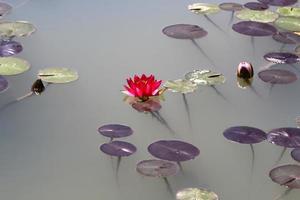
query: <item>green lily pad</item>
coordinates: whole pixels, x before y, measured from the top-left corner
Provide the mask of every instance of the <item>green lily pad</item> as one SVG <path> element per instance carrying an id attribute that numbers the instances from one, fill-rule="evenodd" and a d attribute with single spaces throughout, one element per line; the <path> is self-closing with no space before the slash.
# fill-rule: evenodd
<path id="1" fill-rule="evenodd" d="M 235 14 L 235 16 L 238 18 L 242 20 L 247 20 L 259 22 L 265 23 L 274 22 L 279 16 L 280 15 L 276 13 L 268 10 L 261 10 L 263 11 L 258 10 L 244 9 L 240 11 L 237 11 Z"/>
<path id="2" fill-rule="evenodd" d="M 300 7 L 281 7 L 277 8 L 276 12 L 280 14 L 281 16 L 292 17 L 300 17 Z"/>
<path id="3" fill-rule="evenodd" d="M 30 63 L 25 60 L 19 58 L 13 57 L 1 57 L 0 60 L 0 75 L 15 75 L 23 73 L 30 69 Z"/>
<path id="4" fill-rule="evenodd" d="M 192 12 L 196 14 L 212 14 L 217 13 L 221 10 L 218 5 L 214 4 L 204 3 L 194 3 L 196 4 L 192 4 L 188 6 L 188 9 Z"/>
<path id="5" fill-rule="evenodd" d="M 30 35 L 36 31 L 36 29 L 33 24 L 23 21 L 19 21 L 13 22 L 5 21 L 0 23 L 0 36 L 9 38 L 14 37 L 25 37 Z"/>
<path id="6" fill-rule="evenodd" d="M 284 29 L 290 31 L 300 31 L 300 20 L 299 18 L 289 17 L 280 17 L 275 21 L 275 25 L 279 28 Z"/>
<path id="7" fill-rule="evenodd" d="M 176 80 L 170 80 L 165 82 L 164 87 L 173 92 L 183 93 L 184 94 L 193 92 L 198 88 L 197 84 L 194 83 L 188 80 L 178 79 Z"/>
<path id="8" fill-rule="evenodd" d="M 186 80 L 188 80 L 198 85 L 210 85 L 210 86 L 219 84 L 223 84 L 225 81 L 226 80 L 223 74 L 218 73 L 210 71 L 211 70 L 195 70 L 191 72 L 188 72 L 185 76 Z"/>
<path id="9" fill-rule="evenodd" d="M 176 199 L 179 200 L 218 200 L 218 195 L 213 192 L 207 189 L 201 188 L 185 188 L 185 189 L 178 191 L 176 195 Z"/>
<path id="10" fill-rule="evenodd" d="M 74 81 L 78 79 L 79 77 L 77 72 L 71 69 L 58 67 L 55 67 L 51 68 L 47 68 L 39 71 L 38 75 L 40 79 L 46 82 L 51 83 L 66 83 Z"/>

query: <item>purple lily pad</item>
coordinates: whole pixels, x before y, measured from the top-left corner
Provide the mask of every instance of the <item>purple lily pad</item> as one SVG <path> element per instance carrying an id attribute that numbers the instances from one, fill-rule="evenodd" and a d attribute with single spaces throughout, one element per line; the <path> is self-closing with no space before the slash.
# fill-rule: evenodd
<path id="1" fill-rule="evenodd" d="M 151 160 L 144 160 L 138 163 L 136 168 L 137 172 L 145 176 L 154 177 L 166 177 L 175 175 L 179 172 L 179 168 L 178 164 L 171 162 L 163 160 L 157 160 L 153 159 Z"/>
<path id="2" fill-rule="evenodd" d="M 300 36 L 292 32 L 279 32 L 275 34 L 271 37 L 275 40 L 281 43 L 288 44 L 295 44 L 300 43 Z"/>
<path id="3" fill-rule="evenodd" d="M 300 129 L 298 128 L 289 127 L 286 127 L 282 128 L 274 129 L 269 132 L 268 131 L 267 138 L 268 142 L 281 146 L 288 148 L 295 148 L 300 147 Z"/>
<path id="4" fill-rule="evenodd" d="M 269 24 L 265 23 L 250 21 L 244 21 L 233 24 L 232 29 L 238 33 L 250 36 L 269 36 L 275 34 L 277 31 L 275 27 Z"/>
<path id="5" fill-rule="evenodd" d="M 286 52 L 272 52 L 264 55 L 265 60 L 278 64 L 293 64 L 299 62 L 300 62 L 300 59 L 298 55 L 292 53 Z"/>
<path id="6" fill-rule="evenodd" d="M 236 3 L 229 2 L 227 3 L 221 3 L 219 6 L 220 9 L 227 11 L 238 11 L 243 9 L 243 5 Z"/>
<path id="7" fill-rule="evenodd" d="M 265 132 L 257 128 L 245 126 L 238 126 L 234 127 L 231 127 L 227 129 L 223 132 L 224 137 L 231 141 L 244 144 L 252 144 L 259 143 L 267 139 L 267 136 Z"/>
<path id="8" fill-rule="evenodd" d="M 100 146 L 100 150 L 104 153 L 110 155 L 110 156 L 125 157 L 129 156 L 136 152 L 137 149 L 136 148 L 133 144 L 127 142 L 121 141 L 114 141 L 107 143 L 103 144 Z"/>
<path id="9" fill-rule="evenodd" d="M 267 4 L 259 2 L 249 2 L 243 5 L 245 6 L 245 7 L 252 10 L 265 10 L 269 8 L 269 6 Z"/>
<path id="10" fill-rule="evenodd" d="M 295 73 L 286 70 L 276 69 L 268 69 L 266 70 L 260 71 L 258 74 L 259 77 L 262 81 L 273 84 L 288 84 L 296 81 L 297 79 L 297 77 Z"/>
<path id="11" fill-rule="evenodd" d="M 149 153 L 155 157 L 160 159 L 177 162 L 185 161 L 193 159 L 200 154 L 200 150 L 196 147 L 191 144 L 182 141 L 174 140 L 160 140 L 149 145 L 148 148 Z"/>
<path id="12" fill-rule="evenodd" d="M 101 126 L 98 130 L 98 132 L 104 136 L 112 138 L 117 138 L 126 137 L 132 134 L 133 132 L 133 130 L 129 127 L 124 125 L 118 124 L 106 124 L 108 125 Z"/>
<path id="13" fill-rule="evenodd" d="M 292 150 L 291 155 L 292 158 L 297 161 L 300 162 L 300 148 L 295 148 L 297 149 Z"/>
<path id="14" fill-rule="evenodd" d="M 12 7 L 11 5 L 1 2 L 0 3 L 0 16 L 3 16 L 7 14 L 11 11 Z"/>
<path id="15" fill-rule="evenodd" d="M 207 35 L 209 33 L 202 28 L 196 25 L 184 24 L 177 24 L 169 26 L 168 26 L 163 29 L 162 32 L 169 37 L 170 37 L 178 39 L 192 39 L 201 38 Z"/>
<path id="16" fill-rule="evenodd" d="M 18 42 L 14 41 L 2 41 L 0 44 L 0 56 L 3 57 L 12 56 L 17 54 L 21 52 L 23 49 L 22 45 Z"/>
<path id="17" fill-rule="evenodd" d="M 8 88 L 8 81 L 5 79 L 6 78 L 0 75 L 0 93 L 4 91 Z"/>
<path id="18" fill-rule="evenodd" d="M 298 0 L 258 0 L 258 1 L 269 5 L 276 6 L 287 6 L 295 4 L 297 1 Z"/>
<path id="19" fill-rule="evenodd" d="M 275 168 L 270 171 L 269 175 L 273 182 L 286 186 L 290 188 L 295 188 L 300 189 L 300 166 L 298 165 L 288 164 L 290 165 L 286 165 L 280 166 Z"/>

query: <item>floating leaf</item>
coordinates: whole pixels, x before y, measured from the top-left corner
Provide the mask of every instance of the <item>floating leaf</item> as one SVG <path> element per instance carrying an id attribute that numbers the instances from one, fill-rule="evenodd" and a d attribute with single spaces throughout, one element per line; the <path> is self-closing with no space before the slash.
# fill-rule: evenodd
<path id="1" fill-rule="evenodd" d="M 298 55 L 300 55 L 300 45 L 295 48 L 295 53 Z"/>
<path id="2" fill-rule="evenodd" d="M 136 152 L 137 149 L 136 148 L 133 144 L 127 142 L 121 141 L 114 141 L 107 143 L 103 144 L 100 146 L 100 150 L 106 154 L 111 155 L 109 156 L 125 157 L 129 156 Z"/>
<path id="3" fill-rule="evenodd" d="M 30 22 L 20 21 L 12 22 L 6 21 L 8 22 L 1 22 L 0 25 L 0 36 L 8 38 L 17 37 L 25 37 L 30 35 L 36 31 L 36 29 L 33 24 L 29 23 Z"/>
<path id="4" fill-rule="evenodd" d="M 262 81 L 273 84 L 288 84 L 296 81 L 297 79 L 297 77 L 295 73 L 286 70 L 276 69 L 268 69 L 266 70 L 260 71 L 258 74 L 259 77 Z"/>
<path id="5" fill-rule="evenodd" d="M 39 71 L 38 75 L 40 79 L 46 82 L 53 83 L 66 83 L 74 81 L 78 79 L 78 73 L 75 71 L 71 69 L 66 68 L 54 67 L 52 68 L 46 68 L 42 70 Z"/>
<path id="6" fill-rule="evenodd" d="M 200 150 L 196 147 L 191 144 L 182 141 L 174 140 L 160 140 L 149 145 L 148 148 L 149 153 L 157 158 L 170 161 L 180 162 L 189 160 L 193 159 L 199 155 L 200 154 Z"/>
<path id="7" fill-rule="evenodd" d="M 172 25 L 165 27 L 162 31 L 163 33 L 169 37 L 175 38 L 178 39 L 192 39 L 201 38 L 207 35 L 209 33 L 202 28 L 196 25 L 186 24 L 174 24 L 176 25 Z"/>
<path id="8" fill-rule="evenodd" d="M 293 64 L 299 62 L 300 62 L 300 58 L 296 54 L 285 52 L 272 52 L 264 55 L 264 57 L 267 61 L 278 64 Z"/>
<path id="9" fill-rule="evenodd" d="M 23 49 L 22 45 L 18 42 L 14 41 L 2 41 L 0 44 L 0 55 L 1 57 L 5 57 L 15 55 L 21 52 Z"/>
<path id="10" fill-rule="evenodd" d="M 269 5 L 276 6 L 287 6 L 295 4 L 297 1 L 298 0 L 258 0 L 258 1 Z"/>
<path id="11" fill-rule="evenodd" d="M 238 18 L 242 20 L 247 20 L 252 21 L 266 23 L 273 22 L 280 16 L 276 13 L 268 10 L 261 11 L 248 9 L 244 9 L 240 11 L 237 11 L 235 14 L 235 16 Z"/>
<path id="12" fill-rule="evenodd" d="M 209 190 L 204 188 L 186 188 L 177 192 L 176 197 L 177 200 L 218 200 L 218 195 L 212 191 Z"/>
<path id="13" fill-rule="evenodd" d="M 259 129 L 254 127 L 242 126 L 237 126 L 235 127 L 231 127 L 227 129 L 223 132 L 224 137 L 231 141 L 244 144 L 252 144 L 259 143 L 267 139 L 267 136 L 265 132 Z"/>
<path id="14" fill-rule="evenodd" d="M 213 85 L 222 84 L 225 82 L 225 78 L 222 74 L 210 71 L 211 70 L 194 70 L 192 71 L 187 73 L 185 76 L 186 79 L 198 85 Z"/>
<path id="15" fill-rule="evenodd" d="M 0 16 L 2 17 L 9 13 L 12 9 L 12 6 L 6 3 L 2 2 L 0 2 Z"/>
<path id="16" fill-rule="evenodd" d="M 159 99 L 150 99 L 148 100 L 143 102 L 141 101 L 136 101 L 131 103 L 131 106 L 136 110 L 139 112 L 156 112 L 160 110 L 162 106 L 161 105 Z"/>
<path id="17" fill-rule="evenodd" d="M 300 31 L 300 22 L 299 18 L 289 17 L 280 17 L 273 23 L 279 28 L 284 29 L 290 31 Z"/>
<path id="18" fill-rule="evenodd" d="M 278 12 L 281 16 L 292 17 L 300 17 L 300 8 L 298 7 L 280 7 L 278 8 L 277 8 L 276 12 Z"/>
<path id="19" fill-rule="evenodd" d="M 188 80 L 180 79 L 176 79 L 178 80 L 170 80 L 165 82 L 164 87 L 165 87 L 169 90 L 173 92 L 183 93 L 184 94 L 193 92 L 198 88 L 197 84 L 194 83 Z"/>
<path id="20" fill-rule="evenodd" d="M 0 58 L 0 75 L 15 75 L 23 73 L 30 69 L 30 64 L 25 60 L 19 58 L 13 57 L 4 57 Z"/>
<path id="21" fill-rule="evenodd" d="M 6 78 L 0 75 L 0 93 L 4 92 L 8 87 L 8 81 L 5 79 Z"/>
<path id="22" fill-rule="evenodd" d="M 292 150 L 291 155 L 293 159 L 299 162 L 300 162 L 300 148 L 295 148 L 297 149 Z"/>
<path id="23" fill-rule="evenodd" d="M 300 147 L 300 130 L 299 128 L 285 127 L 283 128 L 274 129 L 268 132 L 267 139 L 270 143 L 274 144 L 288 148 L 295 148 Z"/>
<path id="24" fill-rule="evenodd" d="M 260 2 L 249 2 L 245 4 L 244 3 L 244 7 L 245 7 L 252 10 L 260 10 L 260 11 L 268 9 L 269 7 L 268 5 Z"/>
<path id="25" fill-rule="evenodd" d="M 286 186 L 290 188 L 295 188 L 300 189 L 300 166 L 296 165 L 288 164 L 290 165 L 286 165 L 280 166 L 275 168 L 270 171 L 269 175 L 273 182 Z"/>
<path id="26" fill-rule="evenodd" d="M 295 44 L 300 43 L 300 36 L 292 32 L 278 32 L 272 36 L 273 39 L 284 44 Z"/>
<path id="27" fill-rule="evenodd" d="M 237 3 L 233 3 L 229 2 L 227 4 L 227 2 L 225 3 L 221 3 L 219 6 L 219 7 L 221 10 L 230 11 L 236 11 L 241 10 L 243 9 L 243 5 Z"/>
<path id="28" fill-rule="evenodd" d="M 108 125 L 104 125 L 100 127 L 99 126 L 98 132 L 104 136 L 111 138 L 118 138 L 125 137 L 129 136 L 133 134 L 133 130 L 129 127 L 124 125 L 118 124 L 106 124 Z"/>
<path id="29" fill-rule="evenodd" d="M 270 36 L 276 33 L 277 32 L 276 28 L 269 24 L 265 23 L 250 21 L 243 21 L 235 24 L 233 24 L 232 29 L 237 32 L 241 34 L 252 36 Z"/>
<path id="30" fill-rule="evenodd" d="M 192 4 L 188 6 L 188 9 L 192 12 L 196 14 L 211 14 L 218 13 L 220 10 L 219 6 L 215 4 L 203 3 L 194 3 L 196 4 Z"/>
<path id="31" fill-rule="evenodd" d="M 157 160 L 154 159 L 150 160 L 146 160 L 140 161 L 137 165 L 137 169 L 136 167 L 137 172 L 145 176 L 154 177 L 166 177 L 176 175 L 179 171 L 179 167 L 176 163 L 163 160 Z"/>

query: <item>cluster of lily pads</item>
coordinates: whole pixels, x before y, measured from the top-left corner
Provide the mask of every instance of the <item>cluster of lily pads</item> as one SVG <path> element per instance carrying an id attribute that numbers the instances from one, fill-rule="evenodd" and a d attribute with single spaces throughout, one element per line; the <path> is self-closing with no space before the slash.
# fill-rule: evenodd
<path id="1" fill-rule="evenodd" d="M 23 46 L 18 42 L 14 40 L 21 37 L 27 37 L 31 35 L 36 31 L 36 27 L 32 24 L 28 22 L 24 21 L 1 21 L 0 24 L 0 92 L 4 92 L 9 86 L 8 82 L 4 76 L 12 76 L 21 74 L 29 70 L 31 66 L 29 62 L 21 58 L 15 57 L 18 54 L 23 50 Z M 60 67 L 52 67 L 39 70 L 37 74 L 38 79 L 34 82 L 29 93 L 23 96 L 16 99 L 16 101 L 19 101 L 34 94 L 39 95 L 45 90 L 45 86 L 44 81 L 48 84 L 53 83 L 66 83 L 74 81 L 78 79 L 78 75 L 77 72 L 71 69 Z M 12 8 L 11 6 L 5 3 L 0 3 L 0 13 L 1 17 L 9 13 Z"/>

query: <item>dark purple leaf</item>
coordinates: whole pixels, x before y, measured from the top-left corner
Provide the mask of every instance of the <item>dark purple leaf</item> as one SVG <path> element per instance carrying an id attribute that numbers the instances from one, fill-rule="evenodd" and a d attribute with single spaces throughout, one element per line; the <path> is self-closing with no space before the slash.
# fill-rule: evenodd
<path id="1" fill-rule="evenodd" d="M 101 126 L 98 130 L 99 133 L 107 137 L 114 138 L 126 137 L 132 134 L 133 132 L 133 130 L 129 127 L 124 125 L 118 124 L 106 124 L 108 125 Z"/>
<path id="2" fill-rule="evenodd" d="M 111 155 L 109 156 L 113 156 L 122 157 L 129 156 L 136 152 L 136 147 L 130 143 L 122 141 L 114 141 L 107 143 L 103 144 L 100 146 L 100 150 L 106 154 Z"/>
<path id="3" fill-rule="evenodd" d="M 300 147 L 300 130 L 299 128 L 287 127 L 283 127 L 285 128 L 280 128 L 271 130 L 267 135 L 267 139 L 270 143 L 274 144 L 288 148 L 295 148 Z"/>
<path id="4" fill-rule="evenodd" d="M 291 155 L 293 159 L 299 162 L 300 162 L 300 148 L 295 148 L 297 149 L 292 150 Z"/>
<path id="5" fill-rule="evenodd" d="M 185 161 L 193 159 L 200 154 L 200 153 L 199 149 L 191 144 L 182 141 L 174 140 L 160 140 L 149 145 L 148 148 L 149 153 L 155 157 L 161 159 L 165 160 L 178 162 Z"/>
<path id="6" fill-rule="evenodd" d="M 144 102 L 139 101 L 135 102 L 131 105 L 133 108 L 139 112 L 155 112 L 160 110 L 161 109 L 161 105 L 159 101 L 150 99 Z"/>
<path id="7" fill-rule="evenodd" d="M 295 4 L 297 1 L 298 0 L 258 0 L 258 1 L 269 5 L 276 6 L 287 6 Z"/>
<path id="8" fill-rule="evenodd" d="M 249 2 L 245 4 L 244 3 L 244 7 L 245 7 L 252 10 L 265 10 L 269 8 L 270 7 L 266 4 L 258 2 Z"/>
<path id="9" fill-rule="evenodd" d="M 264 57 L 267 61 L 272 62 L 278 64 L 293 64 L 299 62 L 300 62 L 300 58 L 296 54 L 285 52 L 272 52 L 264 55 Z"/>
<path id="10" fill-rule="evenodd" d="M 202 28 L 196 25 L 184 24 L 177 24 L 169 26 L 168 26 L 163 29 L 162 32 L 169 37 L 170 37 L 178 39 L 192 39 L 201 38 L 207 35 L 209 33 Z"/>
<path id="11" fill-rule="evenodd" d="M 297 77 L 295 73 L 286 70 L 276 69 L 268 69 L 266 70 L 260 71 L 258 74 L 259 77 L 262 81 L 273 84 L 288 84 L 296 81 L 297 79 Z"/>
<path id="12" fill-rule="evenodd" d="M 1 92 L 5 91 L 8 87 L 8 81 L 5 79 L 6 78 L 0 75 L 0 92 Z"/>
<path id="13" fill-rule="evenodd" d="M 22 45 L 18 42 L 14 41 L 2 41 L 0 44 L 0 55 L 1 57 L 5 57 L 15 55 L 21 52 L 23 49 Z"/>
<path id="14" fill-rule="evenodd" d="M 295 44 L 300 43 L 300 36 L 292 32 L 279 32 L 277 33 L 272 36 L 274 40 L 275 40 L 282 43 L 287 44 Z"/>
<path id="15" fill-rule="evenodd" d="M 0 16 L 3 16 L 10 12 L 12 8 L 13 7 L 8 4 L 1 2 L 0 3 Z"/>
<path id="16" fill-rule="evenodd" d="M 137 172 L 145 176 L 154 177 L 166 177 L 175 175 L 179 172 L 179 168 L 178 164 L 171 162 L 163 160 L 157 160 L 151 159 L 153 160 L 144 160 L 138 163 L 136 168 Z"/>
<path id="17" fill-rule="evenodd" d="M 275 27 L 269 24 L 265 23 L 250 21 L 244 21 L 233 24 L 232 29 L 238 33 L 250 36 L 269 36 L 275 34 L 277 31 Z"/>
<path id="18" fill-rule="evenodd" d="M 257 128 L 245 126 L 238 126 L 234 127 L 231 127 L 227 129 L 223 132 L 224 137 L 232 141 L 244 144 L 252 144 L 259 143 L 267 139 L 267 136 L 265 132 Z"/>
<path id="19" fill-rule="evenodd" d="M 300 166 L 289 164 L 291 165 L 286 165 L 280 166 L 275 168 L 270 171 L 269 175 L 273 182 L 277 183 L 281 185 L 286 186 L 290 188 L 295 188 L 300 189 Z"/>
<path id="20" fill-rule="evenodd" d="M 219 6 L 220 9 L 227 11 L 238 11 L 243 9 L 243 5 L 237 3 L 233 3 L 230 2 L 226 3 L 221 3 Z"/>

